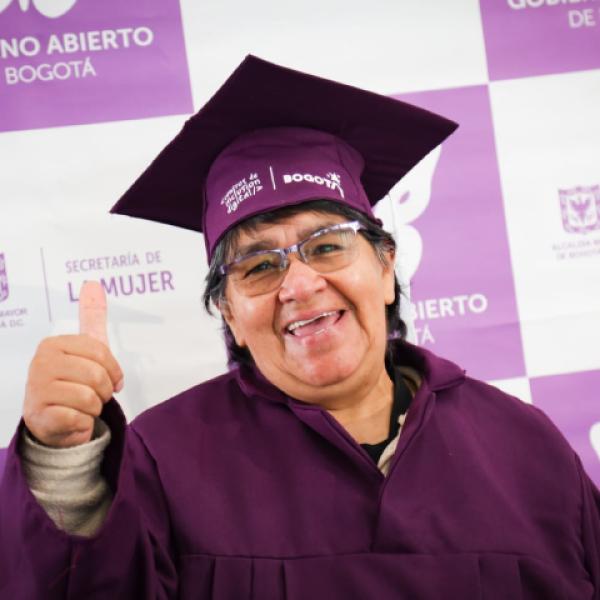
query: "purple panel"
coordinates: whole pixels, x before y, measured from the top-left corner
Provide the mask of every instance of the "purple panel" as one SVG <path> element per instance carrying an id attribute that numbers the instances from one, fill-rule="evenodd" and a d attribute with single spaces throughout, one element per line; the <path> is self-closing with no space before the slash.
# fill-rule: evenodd
<path id="1" fill-rule="evenodd" d="M 6 448 L 0 448 L 0 479 L 2 476 L 4 471 L 4 467 L 6 458 Z"/>
<path id="2" fill-rule="evenodd" d="M 142 0 L 137 2 L 78 0 L 0 0 L 0 131 L 17 130 L 157 116 L 192 112 L 193 109 L 178 0 Z M 60 12 L 56 17 L 45 16 Z"/>
<path id="3" fill-rule="evenodd" d="M 595 0 L 578 2 L 561 0 L 480 0 L 481 11 L 490 79 L 495 80 L 600 68 L 600 3 Z"/>
<path id="4" fill-rule="evenodd" d="M 543 410 L 554 422 L 580 456 L 587 471 L 596 484 L 600 487 L 600 370 L 542 377 L 531 379 L 530 384 L 533 403 Z"/>
<path id="5" fill-rule="evenodd" d="M 434 342 L 421 333 L 419 343 L 467 368 L 471 375 L 487 380 L 517 377 L 525 374 L 524 361 L 500 185 L 487 85 L 403 95 L 398 97 L 456 120 L 461 125 L 457 132 L 445 143 L 432 182 L 430 201 L 426 209 L 412 224 L 420 233 L 424 245 L 421 263 L 412 281 L 412 300 L 416 307 L 416 327 L 422 332 L 428 328 Z"/>

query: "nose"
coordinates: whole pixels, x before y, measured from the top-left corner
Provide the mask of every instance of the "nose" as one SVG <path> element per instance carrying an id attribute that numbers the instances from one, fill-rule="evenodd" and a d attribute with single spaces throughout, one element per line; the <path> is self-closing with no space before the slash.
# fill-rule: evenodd
<path id="1" fill-rule="evenodd" d="M 308 300 L 316 293 L 326 288 L 327 283 L 324 277 L 310 266 L 303 262 L 293 254 L 289 256 L 290 263 L 279 290 L 279 299 L 281 302 L 298 301 L 302 302 Z"/>

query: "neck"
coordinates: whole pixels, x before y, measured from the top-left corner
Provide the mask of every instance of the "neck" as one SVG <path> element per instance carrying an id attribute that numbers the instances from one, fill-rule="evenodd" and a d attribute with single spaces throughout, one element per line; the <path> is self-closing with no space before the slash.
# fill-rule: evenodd
<path id="1" fill-rule="evenodd" d="M 393 383 L 389 377 L 384 365 L 382 364 L 381 370 L 374 382 L 364 389 L 358 390 L 355 394 L 338 398 L 336 402 L 328 402 L 327 410 L 349 433 L 358 443 L 376 443 L 386 439 L 389 433 L 389 423 L 393 400 Z"/>

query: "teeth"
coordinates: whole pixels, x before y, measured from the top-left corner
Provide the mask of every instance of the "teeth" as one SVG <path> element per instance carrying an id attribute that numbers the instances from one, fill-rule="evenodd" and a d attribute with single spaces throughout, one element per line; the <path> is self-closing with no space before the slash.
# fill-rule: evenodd
<path id="1" fill-rule="evenodd" d="M 338 311 L 328 311 L 330 312 L 325 312 L 310 319 L 296 321 L 287 326 L 287 331 L 292 332 L 296 329 L 303 326 L 322 318 L 330 316 L 337 314 Z"/>

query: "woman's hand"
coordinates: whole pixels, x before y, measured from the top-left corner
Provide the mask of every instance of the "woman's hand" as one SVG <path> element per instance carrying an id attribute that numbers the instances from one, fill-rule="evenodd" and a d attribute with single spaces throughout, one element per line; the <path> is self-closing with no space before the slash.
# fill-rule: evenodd
<path id="1" fill-rule="evenodd" d="M 24 421 L 31 434 L 43 444 L 60 448 L 74 446 L 88 442 L 92 439 L 95 417 L 99 416 L 105 403 L 123 387 L 123 376 L 121 368 L 109 349 L 106 331 L 106 298 L 102 288 L 98 282 L 85 282 L 80 293 L 80 334 L 49 337 L 40 343 L 31 362 L 27 381 L 23 412 Z"/>

